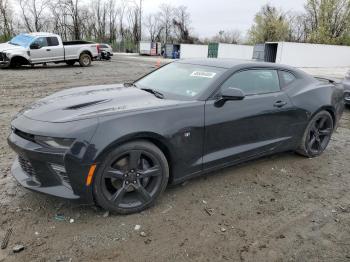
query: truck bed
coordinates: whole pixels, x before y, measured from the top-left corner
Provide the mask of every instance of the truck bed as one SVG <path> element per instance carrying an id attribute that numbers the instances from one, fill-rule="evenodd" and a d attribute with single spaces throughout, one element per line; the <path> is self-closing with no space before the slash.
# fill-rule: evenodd
<path id="1" fill-rule="evenodd" d="M 73 40 L 75 41 L 64 41 L 63 44 L 64 46 L 71 45 L 75 45 L 90 44 L 96 44 L 96 43 L 89 41 L 77 40 Z"/>

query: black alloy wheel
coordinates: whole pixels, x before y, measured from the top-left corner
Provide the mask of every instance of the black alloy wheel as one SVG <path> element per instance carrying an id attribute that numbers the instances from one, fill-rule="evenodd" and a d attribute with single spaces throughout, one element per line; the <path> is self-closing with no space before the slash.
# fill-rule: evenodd
<path id="1" fill-rule="evenodd" d="M 297 152 L 305 156 L 310 157 L 315 157 L 321 155 L 327 147 L 329 143 L 334 129 L 334 125 L 332 116 L 326 111 L 321 111 L 314 116 L 310 122 L 305 132 L 301 146 Z"/>
<path id="2" fill-rule="evenodd" d="M 137 141 L 125 144 L 119 147 L 110 153 L 103 164 L 101 172 L 98 174 L 94 184 L 94 191 L 96 200 L 99 205 L 108 210 L 123 214 L 127 214 L 141 211 L 153 205 L 156 199 L 165 189 L 168 181 L 169 171 L 167 160 L 161 150 L 153 144 L 146 141 Z"/>

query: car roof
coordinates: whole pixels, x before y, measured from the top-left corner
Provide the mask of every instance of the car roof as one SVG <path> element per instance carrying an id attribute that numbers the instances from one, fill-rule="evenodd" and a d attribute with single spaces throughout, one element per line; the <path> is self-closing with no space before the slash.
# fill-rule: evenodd
<path id="1" fill-rule="evenodd" d="M 36 37 L 41 36 L 58 36 L 57 34 L 44 32 L 34 32 L 32 33 L 25 33 L 25 35 L 28 35 Z"/>
<path id="2" fill-rule="evenodd" d="M 207 58 L 205 59 L 188 59 L 178 60 L 176 61 L 177 63 L 198 65 L 215 67 L 229 69 L 240 67 L 244 68 L 249 67 L 266 67 L 280 69 L 292 70 L 295 71 L 295 68 L 289 66 L 273 63 L 263 62 L 259 62 L 252 60 L 229 59 L 213 58 Z"/>

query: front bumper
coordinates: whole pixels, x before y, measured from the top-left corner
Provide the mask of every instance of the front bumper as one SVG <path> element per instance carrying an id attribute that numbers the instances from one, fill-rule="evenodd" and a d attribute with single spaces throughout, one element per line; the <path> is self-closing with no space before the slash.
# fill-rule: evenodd
<path id="1" fill-rule="evenodd" d="M 75 200 L 81 203 L 88 204 L 94 203 L 92 191 L 92 186 L 86 186 L 86 180 L 90 167 L 93 161 L 87 157 L 91 154 L 91 146 L 82 134 L 83 142 L 76 140 L 73 144 L 70 150 L 64 151 L 46 147 L 38 144 L 31 139 L 31 134 L 37 134 L 37 132 L 30 132 L 22 126 L 32 127 L 34 129 L 39 127 L 49 132 L 50 128 L 46 125 L 54 125 L 51 123 L 46 123 L 28 119 L 24 117 L 20 117 L 19 121 L 15 119 L 12 123 L 14 128 L 8 138 L 8 144 L 18 155 L 13 164 L 11 171 L 16 180 L 24 187 L 30 190 L 66 199 Z M 60 126 L 64 129 L 69 128 L 69 124 L 61 123 L 55 130 L 60 132 Z"/>
<path id="2" fill-rule="evenodd" d="M 9 67 L 10 63 L 10 61 L 0 61 L 0 68 L 5 68 Z"/>
<path id="3" fill-rule="evenodd" d="M 61 184 L 54 185 L 45 187 L 40 184 L 40 182 L 31 175 L 30 175 L 24 171 L 19 162 L 19 158 L 18 156 L 12 166 L 11 171 L 12 174 L 19 183 L 24 187 L 30 190 L 38 192 L 45 194 L 52 195 L 57 197 L 69 199 L 74 200 L 79 199 L 80 197 L 74 194 L 74 192 L 69 188 L 68 187 Z M 51 174 L 47 174 L 48 176 L 53 175 Z"/>

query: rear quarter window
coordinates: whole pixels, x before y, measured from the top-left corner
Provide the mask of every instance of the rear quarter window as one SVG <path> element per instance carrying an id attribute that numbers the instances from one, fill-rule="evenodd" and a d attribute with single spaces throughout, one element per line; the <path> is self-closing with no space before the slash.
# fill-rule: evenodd
<path id="1" fill-rule="evenodd" d="M 47 40 L 48 46 L 58 46 L 59 44 L 58 38 L 56 37 L 47 37 Z"/>
<path id="2" fill-rule="evenodd" d="M 281 86 L 282 88 L 286 88 L 292 83 L 296 80 L 296 79 L 295 75 L 290 72 L 286 71 L 279 71 L 279 74 L 281 82 Z"/>

